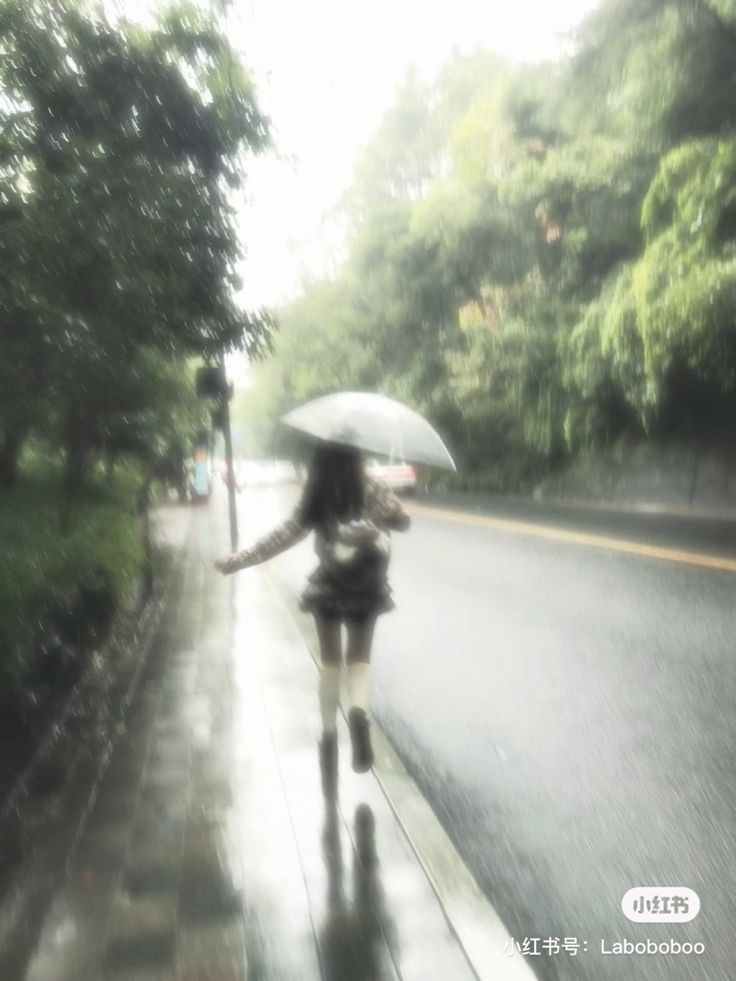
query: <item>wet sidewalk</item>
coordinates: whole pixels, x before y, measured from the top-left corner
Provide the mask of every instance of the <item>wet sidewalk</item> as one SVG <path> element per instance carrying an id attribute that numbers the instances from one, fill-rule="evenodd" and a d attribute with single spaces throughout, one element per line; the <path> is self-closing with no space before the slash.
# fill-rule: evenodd
<path id="1" fill-rule="evenodd" d="M 347 731 L 340 721 L 340 784 L 336 799 L 323 798 L 316 747 L 319 726 L 315 668 L 296 625 L 262 569 L 223 579 L 212 568 L 212 558 L 224 550 L 223 510 L 216 507 L 196 511 L 181 583 L 155 639 L 96 797 L 78 837 L 65 876 L 39 924 L 38 938 L 23 976 L 31 981 L 83 981 L 89 979 L 254 981 L 260 979 L 347 981 L 354 979 L 469 979 L 477 977 L 436 893 L 375 774 L 352 774 Z M 512 961 L 495 977 L 518 977 Z"/>

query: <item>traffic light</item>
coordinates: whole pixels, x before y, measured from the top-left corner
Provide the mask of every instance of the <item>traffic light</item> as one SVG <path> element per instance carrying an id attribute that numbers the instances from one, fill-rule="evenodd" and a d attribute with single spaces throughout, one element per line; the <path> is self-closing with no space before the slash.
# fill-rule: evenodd
<path id="1" fill-rule="evenodd" d="M 229 387 L 226 382 L 223 366 L 203 366 L 197 369 L 195 380 L 196 393 L 199 398 L 220 398 L 229 393 Z"/>

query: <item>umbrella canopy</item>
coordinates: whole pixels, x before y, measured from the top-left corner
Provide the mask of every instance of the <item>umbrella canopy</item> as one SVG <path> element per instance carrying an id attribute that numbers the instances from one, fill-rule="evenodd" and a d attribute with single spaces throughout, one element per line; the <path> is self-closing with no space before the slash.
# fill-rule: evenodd
<path id="1" fill-rule="evenodd" d="M 395 459 L 423 463 L 455 470 L 454 461 L 438 433 L 424 417 L 401 403 L 379 394 L 355 392 L 341 392 L 315 399 L 291 411 L 282 418 L 284 423 L 321 440 L 352 446 Z"/>

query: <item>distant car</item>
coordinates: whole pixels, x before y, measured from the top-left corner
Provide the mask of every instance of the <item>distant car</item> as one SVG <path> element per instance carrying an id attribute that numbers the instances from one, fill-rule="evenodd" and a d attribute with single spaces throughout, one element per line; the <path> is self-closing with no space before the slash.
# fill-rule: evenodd
<path id="1" fill-rule="evenodd" d="M 372 476 L 386 483 L 389 488 L 398 494 L 412 495 L 416 493 L 417 477 L 414 467 L 404 462 L 391 462 L 385 463 L 375 460 L 370 460 L 367 469 Z"/>
<path id="2" fill-rule="evenodd" d="M 241 486 L 260 487 L 272 486 L 285 483 L 295 482 L 297 478 L 296 470 L 294 464 L 285 460 L 241 460 L 239 475 Z"/>
<path id="3" fill-rule="evenodd" d="M 295 465 L 291 461 L 285 460 L 273 460 L 271 464 L 270 478 L 272 483 L 276 484 L 287 483 L 293 483 L 297 481 L 297 474 Z"/>

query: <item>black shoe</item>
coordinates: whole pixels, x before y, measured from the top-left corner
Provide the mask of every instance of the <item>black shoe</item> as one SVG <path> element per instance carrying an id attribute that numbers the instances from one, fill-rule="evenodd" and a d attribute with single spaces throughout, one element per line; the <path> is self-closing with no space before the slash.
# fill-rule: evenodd
<path id="1" fill-rule="evenodd" d="M 333 733 L 324 733 L 319 742 L 319 758 L 323 792 L 326 797 L 334 797 L 337 787 L 338 765 L 338 751 L 337 732 Z"/>
<path id="2" fill-rule="evenodd" d="M 349 710 L 348 719 L 352 745 L 352 764 L 354 772 L 367 772 L 375 761 L 371 744 L 368 719 L 364 710 L 358 707 L 354 707 Z"/>
<path id="3" fill-rule="evenodd" d="M 369 805 L 361 804 L 356 808 L 355 817 L 355 840 L 357 857 L 364 873 L 370 873 L 375 869 L 377 862 L 375 839 L 375 818 Z"/>

